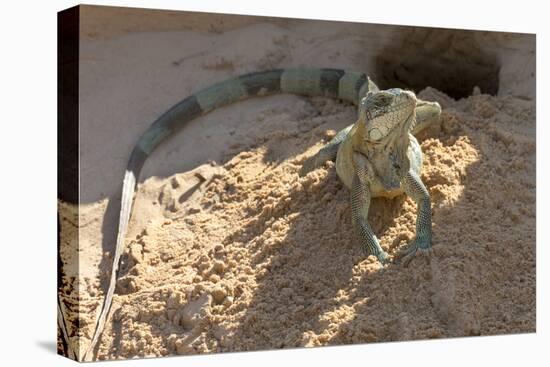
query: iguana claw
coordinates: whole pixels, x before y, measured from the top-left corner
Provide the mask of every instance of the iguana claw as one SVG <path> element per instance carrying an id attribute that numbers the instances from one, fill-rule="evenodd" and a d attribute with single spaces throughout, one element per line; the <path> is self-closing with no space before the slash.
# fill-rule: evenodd
<path id="1" fill-rule="evenodd" d="M 388 254 L 385 252 L 383 251 L 377 255 L 377 257 L 381 264 L 384 265 L 390 263 L 390 258 Z"/>

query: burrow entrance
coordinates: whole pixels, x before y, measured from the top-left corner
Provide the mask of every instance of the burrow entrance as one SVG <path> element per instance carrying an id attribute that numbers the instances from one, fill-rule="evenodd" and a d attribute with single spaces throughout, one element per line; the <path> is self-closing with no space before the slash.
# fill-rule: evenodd
<path id="1" fill-rule="evenodd" d="M 488 51 L 483 47 L 489 42 L 488 37 L 483 37 L 486 32 L 416 27 L 403 27 L 402 30 L 391 44 L 383 49 L 376 59 L 376 80 L 381 88 L 399 87 L 413 89 L 416 93 L 428 86 L 436 88 L 456 99 L 471 95 L 474 87 L 478 86 L 482 92 L 494 95 L 498 92 L 500 66 L 495 54 Z"/>

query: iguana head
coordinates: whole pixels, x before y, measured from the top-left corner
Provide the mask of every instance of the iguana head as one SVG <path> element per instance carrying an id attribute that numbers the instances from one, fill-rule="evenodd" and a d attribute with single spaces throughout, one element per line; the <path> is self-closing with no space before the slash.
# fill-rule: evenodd
<path id="1" fill-rule="evenodd" d="M 413 92 L 396 88 L 386 90 L 370 92 L 361 100 L 359 110 L 359 121 L 365 125 L 365 134 L 364 138 L 372 142 L 376 142 L 381 140 L 393 131 L 397 127 L 403 127 L 414 114 L 417 99 Z"/>
<path id="2" fill-rule="evenodd" d="M 357 124 L 356 136 L 354 138 L 354 148 L 366 155 L 374 170 L 376 175 L 386 190 L 392 190 L 399 187 L 401 178 L 409 170 L 410 164 L 406 156 L 409 143 L 409 132 L 415 119 L 416 95 L 410 91 L 395 88 L 386 90 L 368 93 L 361 101 L 359 109 L 359 118 Z"/>

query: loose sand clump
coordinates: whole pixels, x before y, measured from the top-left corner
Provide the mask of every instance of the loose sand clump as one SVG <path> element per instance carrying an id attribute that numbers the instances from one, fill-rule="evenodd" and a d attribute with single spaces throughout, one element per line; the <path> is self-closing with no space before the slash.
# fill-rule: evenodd
<path id="1" fill-rule="evenodd" d="M 408 267 L 392 264 L 383 268 L 373 257 L 365 258 L 354 240 L 350 219 L 349 192 L 338 179 L 332 162 L 300 179 L 297 173 L 301 163 L 341 128 L 354 121 L 355 107 L 323 98 L 305 99 L 309 113 L 294 118 L 291 128 L 257 137 L 257 143 L 244 151 L 228 153 L 233 156 L 224 165 L 211 164 L 163 179 L 152 177 L 140 185 L 131 222 L 133 236 L 128 236 L 112 311 L 96 355 L 102 359 L 251 350 L 527 332 L 535 332 L 535 103 L 520 98 L 479 95 L 456 101 L 429 87 L 419 97 L 440 102 L 443 108 L 441 125 L 422 133 L 419 139 L 425 156 L 422 178 L 429 189 L 433 205 L 433 257 L 416 257 Z M 414 237 L 416 209 L 412 199 L 403 196 L 393 199 L 375 199 L 368 217 L 384 248 L 392 257 Z M 99 306 L 103 296 L 96 280 L 83 292 Z M 82 323 L 81 340 L 84 346 L 91 336 L 93 323 Z M 96 320 L 95 308 L 81 309 L 83 319 Z"/>

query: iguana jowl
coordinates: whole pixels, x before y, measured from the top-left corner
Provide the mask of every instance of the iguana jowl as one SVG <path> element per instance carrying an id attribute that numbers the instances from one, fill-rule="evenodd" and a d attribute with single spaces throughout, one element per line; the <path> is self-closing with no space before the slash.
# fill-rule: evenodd
<path id="1" fill-rule="evenodd" d="M 419 145 L 413 135 L 438 119 L 441 111 L 439 104 L 417 100 L 413 92 L 396 89 L 381 91 L 364 73 L 335 69 L 278 69 L 242 75 L 213 85 L 183 100 L 159 117 L 141 137 L 132 152 L 124 177 L 117 239 L 110 282 L 91 343 L 82 359 L 89 360 L 103 329 L 111 305 L 115 287 L 118 268 L 130 216 L 136 184 L 141 169 L 147 157 L 161 142 L 190 121 L 219 107 L 250 97 L 282 93 L 310 96 L 323 96 L 345 100 L 358 105 L 358 118 L 356 122 L 341 131 L 315 155 L 304 162 L 299 175 L 305 174 L 330 160 L 336 160 L 337 175 L 351 191 L 352 222 L 360 243 L 366 254 L 373 254 L 383 263 L 388 262 L 388 256 L 382 249 L 367 220 L 370 198 L 378 196 L 392 197 L 405 192 L 418 203 L 416 237 L 409 247 L 408 255 L 412 255 L 419 249 L 428 249 L 431 245 L 431 212 L 429 195 L 420 178 L 422 155 Z"/>

